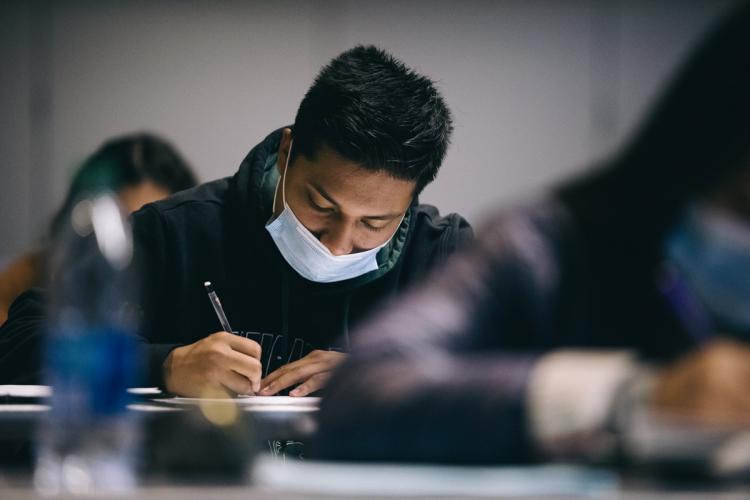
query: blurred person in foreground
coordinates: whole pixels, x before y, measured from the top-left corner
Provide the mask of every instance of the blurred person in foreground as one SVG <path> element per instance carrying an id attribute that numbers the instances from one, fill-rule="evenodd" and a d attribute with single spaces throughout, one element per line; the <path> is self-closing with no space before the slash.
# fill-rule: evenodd
<path id="1" fill-rule="evenodd" d="M 629 145 L 614 159 L 582 178 L 564 183 L 533 204 L 497 214 L 479 232 L 478 242 L 453 258 L 422 286 L 365 324 L 356 336 L 351 356 L 331 378 L 321 410 L 320 431 L 312 451 L 317 458 L 449 462 L 519 462 L 552 458 L 591 457 L 613 451 L 611 435 L 621 436 L 635 407 L 691 422 L 733 425 L 750 423 L 750 77 L 750 6 L 746 4 L 729 15 L 697 48 Z"/>
<path id="2" fill-rule="evenodd" d="M 44 286 L 47 280 L 46 269 L 49 248 L 64 220 L 68 217 L 75 203 L 85 192 L 105 188 L 116 193 L 124 209 L 129 213 L 136 211 L 145 204 L 165 198 L 174 193 L 195 186 L 196 180 L 191 169 L 172 145 L 157 136 L 146 133 L 138 133 L 114 138 L 101 145 L 83 164 L 75 175 L 62 205 L 53 218 L 50 228 L 38 248 L 27 251 L 0 271 L 0 326 L 5 322 L 9 308 L 15 299 L 27 289 Z"/>
<path id="3" fill-rule="evenodd" d="M 332 369 L 347 355 L 350 327 L 377 304 L 419 281 L 473 234 L 467 222 L 455 213 L 442 217 L 434 206 L 419 204 L 418 195 L 435 178 L 446 154 L 452 130 L 452 117 L 446 103 L 432 81 L 375 46 L 358 46 L 342 53 L 323 67 L 299 105 L 294 125 L 275 129 L 249 152 L 233 176 L 209 182 L 164 201 L 148 205 L 132 215 L 135 255 L 143 269 L 142 326 L 140 333 L 146 344 L 147 383 L 182 396 L 227 396 L 252 393 L 269 396 L 289 391 L 291 396 L 307 396 L 324 386 Z M 38 334 L 39 313 L 30 312 L 0 327 L 0 343 L 27 329 Z M 203 285 L 212 281 L 234 332 L 223 331 Z M 30 368 L 7 376 L 33 379 L 33 363 Z M 0 357 L 0 383 L 5 375 Z"/>

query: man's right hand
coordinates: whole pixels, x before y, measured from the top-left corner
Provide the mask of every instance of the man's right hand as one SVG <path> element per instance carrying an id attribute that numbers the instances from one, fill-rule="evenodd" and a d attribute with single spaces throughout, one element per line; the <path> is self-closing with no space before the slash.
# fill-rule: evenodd
<path id="1" fill-rule="evenodd" d="M 707 423 L 746 425 L 750 423 L 750 347 L 746 344 L 729 340 L 716 340 L 679 360 L 658 375 L 652 398 L 653 407 L 660 411 L 673 414 Z"/>
<path id="2" fill-rule="evenodd" d="M 257 342 L 221 330 L 190 345 L 176 348 L 169 354 L 164 363 L 165 386 L 168 391 L 181 396 L 204 397 L 223 395 L 246 394 L 259 391 L 262 371 L 260 359 L 261 355 L 261 347 Z"/>

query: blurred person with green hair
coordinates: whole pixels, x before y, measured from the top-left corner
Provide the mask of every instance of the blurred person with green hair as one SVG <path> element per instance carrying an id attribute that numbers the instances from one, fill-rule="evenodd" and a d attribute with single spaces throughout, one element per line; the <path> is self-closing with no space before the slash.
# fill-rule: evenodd
<path id="1" fill-rule="evenodd" d="M 136 133 L 113 138 L 105 142 L 86 160 L 75 174 L 63 203 L 54 216 L 47 232 L 36 247 L 28 250 L 0 271 L 0 325 L 6 321 L 9 308 L 15 299 L 27 289 L 42 285 L 46 282 L 47 272 L 46 265 L 49 247 L 77 201 L 88 193 L 108 190 L 116 193 L 123 208 L 127 213 L 132 213 L 148 203 L 165 198 L 176 192 L 193 187 L 196 183 L 196 178 L 190 167 L 173 146 L 163 139 L 148 133 Z"/>

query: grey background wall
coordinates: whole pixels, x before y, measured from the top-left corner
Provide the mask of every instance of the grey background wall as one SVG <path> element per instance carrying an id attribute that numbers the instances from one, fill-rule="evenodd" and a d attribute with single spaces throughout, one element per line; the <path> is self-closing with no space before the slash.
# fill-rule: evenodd
<path id="1" fill-rule="evenodd" d="M 436 204 L 444 211 L 458 211 L 476 223 L 489 208 L 526 199 L 559 178 L 576 173 L 621 145 L 691 44 L 734 2 L 728 0 L 618 1 L 587 0 L 509 1 L 214 1 L 117 1 L 55 2 L 38 0 L 0 3 L 0 187 L 0 261 L 9 259 L 36 239 L 64 194 L 73 167 L 107 137 L 136 130 L 153 130 L 173 140 L 205 181 L 233 173 L 247 150 L 274 128 L 292 122 L 298 103 L 319 68 L 334 55 L 357 43 L 375 43 L 389 50 L 409 64 L 437 80 L 455 114 L 456 132 L 439 179 L 425 191 L 422 200 Z"/>

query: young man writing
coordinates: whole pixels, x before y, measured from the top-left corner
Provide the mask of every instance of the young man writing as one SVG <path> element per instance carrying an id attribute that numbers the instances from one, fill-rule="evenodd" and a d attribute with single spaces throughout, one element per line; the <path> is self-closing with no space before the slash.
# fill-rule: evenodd
<path id="1" fill-rule="evenodd" d="M 249 153 L 234 176 L 209 183 L 138 211 L 132 218 L 136 250 L 144 275 L 142 336 L 147 340 L 148 379 L 176 394 L 198 396 L 217 392 L 270 395 L 291 389 L 291 395 L 304 396 L 322 388 L 330 372 L 346 355 L 349 327 L 376 306 L 426 274 L 472 234 L 468 224 L 456 214 L 441 218 L 434 207 L 417 204 L 417 195 L 435 177 L 445 154 L 452 128 L 450 112 L 432 82 L 375 47 L 357 47 L 338 56 L 323 68 L 301 103 L 293 126 L 274 131 Z M 222 331 L 203 286 L 206 281 L 212 281 L 236 334 Z"/>

